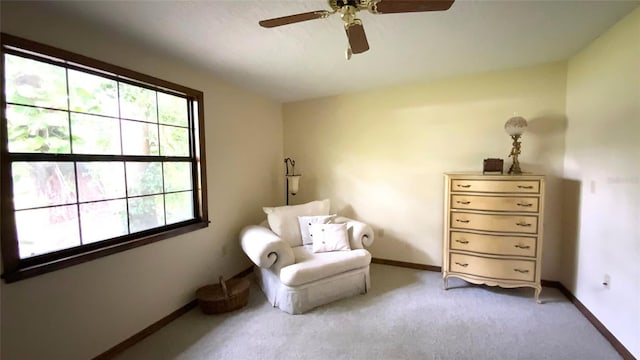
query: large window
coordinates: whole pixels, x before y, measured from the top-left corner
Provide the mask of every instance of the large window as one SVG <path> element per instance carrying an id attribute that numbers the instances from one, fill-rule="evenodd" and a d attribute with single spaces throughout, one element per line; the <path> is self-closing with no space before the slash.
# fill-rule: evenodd
<path id="1" fill-rule="evenodd" d="M 17 280 L 206 226 L 208 222 L 204 194 L 204 153 L 202 93 L 194 90 L 61 50 L 2 34 L 2 111 L 2 250 L 5 281 Z"/>

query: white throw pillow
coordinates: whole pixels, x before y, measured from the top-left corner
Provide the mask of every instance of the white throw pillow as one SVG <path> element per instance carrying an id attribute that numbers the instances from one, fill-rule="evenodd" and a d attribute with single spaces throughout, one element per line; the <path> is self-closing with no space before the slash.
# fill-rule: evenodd
<path id="1" fill-rule="evenodd" d="M 330 205 L 330 199 L 319 200 L 299 205 L 295 205 L 276 207 L 263 207 L 263 211 L 267 214 L 267 220 L 272 231 L 292 246 L 298 246 L 302 245 L 302 241 L 298 219 L 298 216 L 325 215 L 329 215 Z"/>
<path id="2" fill-rule="evenodd" d="M 310 226 L 313 224 L 326 224 L 331 223 L 336 216 L 336 214 L 331 215 L 311 216 L 298 216 L 298 220 L 300 228 L 301 236 L 303 245 L 309 245 L 313 243 L 313 238 L 310 233 Z"/>
<path id="3" fill-rule="evenodd" d="M 313 238 L 313 253 L 336 251 L 346 251 L 351 250 L 349 243 L 347 228 L 346 224 L 342 223 L 340 224 L 312 224 L 310 227 L 310 231 Z"/>

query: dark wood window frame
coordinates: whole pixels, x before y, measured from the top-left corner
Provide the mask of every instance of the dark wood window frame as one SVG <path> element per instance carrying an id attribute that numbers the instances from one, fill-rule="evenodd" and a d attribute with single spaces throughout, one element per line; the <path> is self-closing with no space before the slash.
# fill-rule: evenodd
<path id="1" fill-rule="evenodd" d="M 50 272 L 179 235 L 207 227 L 209 223 L 207 204 L 203 92 L 71 52 L 1 32 L 0 36 L 1 44 L 0 79 L 2 122 L 0 129 L 0 189 L 2 194 L 0 201 L 0 211 L 1 225 L 0 229 L 3 270 L 2 278 L 8 283 Z M 196 104 L 197 114 L 192 114 L 189 126 L 190 134 L 190 155 L 188 160 L 183 157 L 159 156 L 137 156 L 134 160 L 131 156 L 113 155 L 100 155 L 101 160 L 121 161 L 189 161 L 192 165 L 192 184 L 194 211 L 194 219 L 83 245 L 21 259 L 19 254 L 13 197 L 13 189 L 11 167 L 12 162 L 21 160 L 40 161 L 72 161 L 95 160 L 97 155 L 57 154 L 34 154 L 9 153 L 6 112 L 7 106 L 4 79 L 4 54 L 13 52 L 28 57 L 30 52 L 39 62 L 48 57 L 56 64 L 64 63 L 65 67 L 95 74 L 118 81 L 166 93 L 179 95 L 186 98 L 188 102 Z"/>

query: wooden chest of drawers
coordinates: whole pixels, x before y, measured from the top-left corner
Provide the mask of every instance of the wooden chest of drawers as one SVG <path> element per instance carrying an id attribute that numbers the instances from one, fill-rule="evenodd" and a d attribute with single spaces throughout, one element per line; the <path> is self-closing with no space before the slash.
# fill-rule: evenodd
<path id="1" fill-rule="evenodd" d="M 479 173 L 446 173 L 445 178 L 445 199 L 443 261 L 442 271 L 445 289 L 448 289 L 448 277 L 457 277 L 472 283 L 506 287 L 531 287 L 535 289 L 535 297 L 537 302 L 542 289 L 540 280 L 542 244 L 544 189 L 544 175 L 483 175 Z"/>

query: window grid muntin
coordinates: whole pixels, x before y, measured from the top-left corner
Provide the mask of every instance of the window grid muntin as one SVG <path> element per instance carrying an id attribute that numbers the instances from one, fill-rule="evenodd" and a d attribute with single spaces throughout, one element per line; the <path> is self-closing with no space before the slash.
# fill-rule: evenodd
<path id="1" fill-rule="evenodd" d="M 164 156 L 160 152 L 161 135 L 160 126 L 164 126 L 182 129 L 186 129 L 189 135 L 187 140 L 188 142 L 189 155 L 185 156 L 189 158 L 193 157 L 195 153 L 192 143 L 192 137 L 196 135 L 194 131 L 193 106 L 194 101 L 187 96 L 173 92 L 165 91 L 165 89 L 140 83 L 122 78 L 118 76 L 110 76 L 106 73 L 96 72 L 91 73 L 94 75 L 103 77 L 116 82 L 118 109 L 118 117 L 81 111 L 71 110 L 69 80 L 69 69 L 80 71 L 91 72 L 84 68 L 75 68 L 68 62 L 63 61 L 59 62 L 52 61 L 29 54 L 28 55 L 20 52 L 6 52 L 15 56 L 28 58 L 32 60 L 46 62 L 59 66 L 65 69 L 67 100 L 67 109 L 64 109 L 5 101 L 5 104 L 53 111 L 63 111 L 68 113 L 69 123 L 69 131 L 71 154 L 74 154 L 73 149 L 73 139 L 71 125 L 71 115 L 74 114 L 92 116 L 117 120 L 120 131 L 120 150 L 122 155 L 124 155 L 122 132 L 122 121 L 129 121 L 147 124 L 156 126 L 158 138 L 159 156 Z M 119 82 L 123 82 L 133 86 L 141 87 L 155 92 L 157 122 L 121 117 L 120 90 Z M 185 99 L 187 104 L 187 126 L 183 126 L 165 123 L 160 122 L 158 99 L 158 92 L 162 92 L 171 95 Z"/>
<path id="2" fill-rule="evenodd" d="M 4 48 L 4 53 L 65 68 L 65 81 L 67 109 L 56 108 L 3 101 L 7 105 L 20 106 L 53 111 L 62 111 L 67 113 L 69 132 L 69 143 L 70 153 L 14 152 L 7 152 L 9 165 L 9 170 L 14 162 L 44 162 L 48 161 L 63 162 L 73 162 L 74 181 L 76 189 L 75 197 L 77 202 L 28 208 L 13 211 L 14 214 L 23 211 L 58 207 L 63 206 L 75 206 L 78 226 L 80 245 L 23 258 L 18 253 L 18 259 L 22 262 L 36 258 L 47 257 L 59 253 L 63 253 L 93 245 L 109 242 L 116 242 L 120 239 L 135 238 L 144 233 L 158 233 L 185 223 L 193 222 L 198 220 L 199 198 L 193 185 L 197 182 L 196 167 L 200 165 L 195 156 L 194 142 L 192 137 L 196 136 L 195 132 L 194 107 L 197 102 L 185 95 L 159 87 L 84 66 L 79 66 L 71 62 L 27 51 L 13 51 L 18 48 Z M 79 192 L 77 162 L 101 162 L 122 161 L 126 166 L 126 162 L 161 162 L 161 172 L 162 192 L 158 193 L 132 196 L 128 196 L 127 173 L 125 165 L 125 198 L 114 198 L 83 202 L 79 201 Z M 118 110 L 118 117 L 81 111 L 71 110 L 69 74 L 70 69 L 102 77 L 116 82 Z M 87 115 L 118 121 L 121 154 L 74 154 L 73 146 L 72 114 Z M 128 234 L 118 237 L 84 244 L 82 234 L 82 218 L 80 208 L 81 204 L 109 201 L 124 199 L 127 213 L 126 217 Z M 137 119 L 121 118 L 121 99 L 119 82 L 127 84 L 144 88 L 153 91 L 155 95 L 157 123 Z M 156 126 L 158 137 L 158 155 L 125 155 L 122 131 L 122 120 L 148 124 Z M 152 196 L 163 195 L 163 225 L 146 229 L 141 231 L 131 232 L 131 210 L 129 206 L 129 199 Z M 186 100 L 187 112 L 187 126 L 164 123 L 160 122 L 158 98 L 158 92 L 180 97 Z M 166 192 L 164 184 L 164 163 L 169 161 L 176 162 L 190 162 L 192 171 L 191 177 L 192 189 Z M 160 145 L 161 139 L 160 126 L 184 129 L 188 132 L 187 139 L 189 156 L 163 156 Z M 168 194 L 191 191 L 193 195 L 192 208 L 192 218 L 180 222 L 167 225 L 166 195 Z M 16 232 L 16 243 L 19 250 L 18 232 Z M 9 124 L 5 122 L 5 128 Z"/>
<path id="3" fill-rule="evenodd" d="M 109 239 L 91 243 L 76 247 L 72 247 L 24 258 L 19 258 L 20 268 L 27 268 L 63 258 L 72 257 L 77 255 L 89 253 L 114 246 L 131 241 L 143 239 L 149 236 L 161 234 L 171 230 L 175 230 L 188 225 L 198 223 L 198 219 L 192 219 L 170 224 L 163 227 L 151 228 L 146 230 Z"/>
<path id="4" fill-rule="evenodd" d="M 185 94 L 179 91 L 163 86 L 151 84 L 144 81 L 133 79 L 123 75 L 119 75 L 109 71 L 101 70 L 97 68 L 80 64 L 76 62 L 60 59 L 54 56 L 49 56 L 46 54 L 22 49 L 17 47 L 4 45 L 2 53 L 14 55 L 70 69 L 84 72 L 103 77 L 112 80 L 125 83 L 130 85 L 142 87 L 150 90 L 159 91 L 168 94 L 189 99 Z"/>
<path id="5" fill-rule="evenodd" d="M 57 159 L 57 162 L 69 162 L 73 163 L 73 169 L 75 185 L 75 202 L 67 202 L 48 205 L 21 208 L 13 211 L 16 213 L 31 210 L 47 209 L 66 206 L 75 206 L 77 214 L 77 222 L 79 234 L 80 247 L 85 245 L 83 240 L 82 231 L 82 218 L 79 205 L 83 204 L 96 203 L 115 200 L 125 200 L 127 214 L 126 214 L 128 234 L 122 237 L 135 236 L 146 231 L 161 230 L 173 224 L 167 224 L 166 195 L 170 194 L 192 192 L 193 196 L 193 218 L 182 222 L 188 222 L 197 220 L 196 197 L 196 190 L 192 179 L 191 189 L 185 190 L 166 191 L 164 171 L 164 164 L 168 162 L 183 162 L 190 163 L 193 174 L 194 162 L 190 160 L 186 160 L 182 158 L 177 161 L 163 161 L 156 157 L 153 162 L 160 162 L 160 174 L 162 180 L 161 191 L 136 195 L 129 195 L 128 190 L 127 175 L 126 166 L 127 160 L 115 161 L 123 163 L 125 180 L 125 197 L 111 197 L 98 200 L 84 201 L 80 201 L 79 196 L 80 191 L 78 184 L 78 162 L 115 162 L 111 159 L 105 159 L 92 161 L 82 160 L 67 160 Z M 133 199 L 154 196 L 163 195 L 163 225 L 146 229 L 142 231 L 131 231 L 130 217 L 131 213 L 129 206 L 129 199 Z M 37 153 L 35 154 L 28 153 L 19 155 L 26 155 L 34 161 L 15 160 L 10 159 L 11 164 L 18 162 L 27 162 L 34 163 L 51 161 L 44 161 L 33 159 L 42 154 Z M 138 159 L 131 159 L 135 162 L 149 163 L 149 161 Z M 108 239 L 90 243 L 92 244 L 101 243 L 112 239 Z M 84 158 L 89 158 L 93 155 L 84 155 Z M 33 258 L 31 257 L 19 258 L 22 260 Z M 54 252 L 44 254 L 36 255 L 37 256 L 56 253 Z M 74 155 L 65 153 L 72 158 Z M 58 156 L 55 154 L 43 154 L 48 155 Z"/>
<path id="6" fill-rule="evenodd" d="M 160 153 L 160 133 L 161 126 L 186 130 L 189 135 L 187 139 L 188 143 L 189 152 L 194 155 L 195 151 L 193 144 L 194 129 L 189 126 L 183 126 L 171 124 L 157 123 L 132 119 L 120 118 L 104 115 L 75 111 L 65 110 L 48 107 L 42 107 L 29 104 L 24 104 L 12 102 L 6 102 L 7 108 L 10 106 L 15 107 L 21 107 L 33 109 L 39 109 L 61 113 L 65 113 L 67 117 L 67 123 L 69 138 L 69 153 L 63 152 L 58 153 L 52 152 L 39 152 L 35 151 L 29 152 L 9 152 L 9 154 L 39 154 L 44 155 L 48 154 L 63 155 L 67 154 L 76 155 L 92 155 L 96 156 L 100 155 L 117 156 L 144 156 L 167 157 L 178 157 L 191 159 L 191 156 L 185 156 L 173 155 L 167 156 Z M 73 115 L 89 116 L 99 118 L 103 118 L 109 121 L 117 121 L 117 125 L 119 130 L 120 142 L 120 154 L 98 154 L 74 153 L 73 129 L 72 122 Z M 157 127 L 159 155 L 124 155 L 124 141 L 122 141 L 122 127 L 123 121 L 151 125 Z M 194 113 L 190 109 L 187 114 Z M 193 105 L 188 100 L 187 105 Z M 80 121 L 84 121 L 82 118 Z"/>

